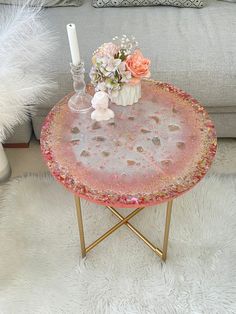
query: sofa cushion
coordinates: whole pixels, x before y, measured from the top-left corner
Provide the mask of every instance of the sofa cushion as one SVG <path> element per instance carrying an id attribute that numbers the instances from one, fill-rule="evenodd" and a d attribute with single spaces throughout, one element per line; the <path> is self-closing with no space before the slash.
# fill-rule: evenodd
<path id="1" fill-rule="evenodd" d="M 82 0 L 48 0 L 38 1 L 32 0 L 28 3 L 31 5 L 35 5 L 36 6 L 41 3 L 43 3 L 43 6 L 46 7 L 66 6 L 79 6 L 82 4 Z M 5 4 L 16 4 L 18 5 L 25 4 L 26 1 L 24 0 L 0 0 L 0 3 Z"/>
<path id="2" fill-rule="evenodd" d="M 9 134 L 4 142 L 6 144 L 14 144 L 18 143 L 25 144 L 29 143 L 32 133 L 32 128 L 31 121 L 29 120 L 21 124 L 16 125 L 16 126 L 14 129 L 13 133 Z"/>
<path id="3" fill-rule="evenodd" d="M 164 5 L 169 6 L 184 7 L 188 8 L 189 7 L 196 8 L 200 8 L 204 6 L 204 2 L 201 0 L 93 0 L 92 2 L 94 7 L 100 8 L 105 7 L 126 7 L 147 6 L 153 6 Z"/>

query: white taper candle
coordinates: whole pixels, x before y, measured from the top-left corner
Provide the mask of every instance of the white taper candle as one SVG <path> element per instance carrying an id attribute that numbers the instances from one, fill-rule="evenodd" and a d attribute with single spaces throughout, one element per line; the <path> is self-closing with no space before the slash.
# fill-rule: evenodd
<path id="1" fill-rule="evenodd" d="M 75 24 L 70 23 L 70 24 L 67 25 L 67 30 L 69 42 L 71 54 L 72 60 L 73 65 L 77 66 L 80 62 L 80 54 L 78 42 L 76 30 Z"/>

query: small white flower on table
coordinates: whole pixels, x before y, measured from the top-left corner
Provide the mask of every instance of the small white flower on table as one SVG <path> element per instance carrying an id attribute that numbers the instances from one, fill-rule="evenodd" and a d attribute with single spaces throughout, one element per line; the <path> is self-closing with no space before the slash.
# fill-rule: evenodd
<path id="1" fill-rule="evenodd" d="M 98 121 L 108 120 L 112 118 L 114 118 L 114 112 L 110 109 L 108 108 L 109 104 L 109 96 L 106 92 L 102 91 L 99 91 L 94 94 L 94 96 L 91 102 L 92 103 L 92 107 L 95 109 L 91 114 L 91 119 Z"/>

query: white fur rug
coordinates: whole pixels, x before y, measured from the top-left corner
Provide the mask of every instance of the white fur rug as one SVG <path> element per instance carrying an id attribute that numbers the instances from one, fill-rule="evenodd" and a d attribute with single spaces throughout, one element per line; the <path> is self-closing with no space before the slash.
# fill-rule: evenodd
<path id="1" fill-rule="evenodd" d="M 4 200 L 0 210 L 0 314 L 7 314 L 78 314 L 100 314 L 117 313 L 142 314 L 151 313 L 169 314 L 176 313 L 213 314 L 236 313 L 236 178 L 232 176 L 218 177 L 214 176 L 206 178 L 193 190 L 175 201 L 173 210 L 168 258 L 165 265 L 158 257 L 124 226 L 88 254 L 85 262 L 80 259 L 79 237 L 73 198 L 71 194 L 66 191 L 49 177 L 29 176 L 11 181 L 4 194 Z M 84 208 L 85 236 L 89 243 L 117 221 L 107 209 L 83 201 Z M 155 242 L 160 243 L 162 236 L 162 227 L 164 223 L 164 206 L 148 208 L 132 220 L 137 226 Z"/>

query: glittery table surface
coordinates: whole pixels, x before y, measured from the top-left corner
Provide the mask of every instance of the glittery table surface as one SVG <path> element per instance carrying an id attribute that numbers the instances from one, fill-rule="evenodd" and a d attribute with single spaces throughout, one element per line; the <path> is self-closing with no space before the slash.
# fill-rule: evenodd
<path id="1" fill-rule="evenodd" d="M 150 80 L 145 80 L 142 84 L 142 97 L 138 104 L 124 107 L 111 104 L 110 108 L 115 111 L 115 118 L 109 121 L 95 122 L 90 118 L 91 112 L 81 114 L 71 112 L 67 104 L 69 95 L 60 101 L 51 111 L 46 118 L 41 133 L 41 149 L 45 160 L 53 176 L 73 193 L 99 204 L 121 207 L 133 207 L 153 205 L 175 198 L 191 188 L 203 178 L 210 166 L 215 155 L 217 146 L 216 135 L 214 125 L 204 108 L 191 96 L 171 85 Z M 90 86 L 88 91 L 92 93 Z"/>

